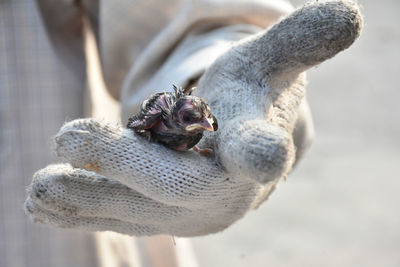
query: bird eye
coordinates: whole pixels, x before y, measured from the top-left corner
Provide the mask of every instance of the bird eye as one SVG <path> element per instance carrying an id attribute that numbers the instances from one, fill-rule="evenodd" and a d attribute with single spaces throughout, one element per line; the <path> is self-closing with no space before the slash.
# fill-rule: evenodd
<path id="1" fill-rule="evenodd" d="M 187 115 L 183 115 L 183 118 L 182 118 L 185 123 L 187 123 L 191 121 L 191 117 Z"/>

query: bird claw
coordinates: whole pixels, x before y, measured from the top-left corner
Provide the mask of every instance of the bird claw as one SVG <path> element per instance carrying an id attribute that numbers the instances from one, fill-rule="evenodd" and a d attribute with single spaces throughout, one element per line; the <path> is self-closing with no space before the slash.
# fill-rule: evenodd
<path id="1" fill-rule="evenodd" d="M 198 153 L 203 156 L 207 157 L 211 157 L 214 153 L 212 149 L 208 148 L 201 149 L 196 146 L 193 147 L 193 151 L 194 151 Z"/>
<path id="2" fill-rule="evenodd" d="M 147 130 L 140 130 L 135 132 L 137 133 L 137 134 L 147 139 L 147 141 L 151 142 L 152 141 L 151 132 Z"/>

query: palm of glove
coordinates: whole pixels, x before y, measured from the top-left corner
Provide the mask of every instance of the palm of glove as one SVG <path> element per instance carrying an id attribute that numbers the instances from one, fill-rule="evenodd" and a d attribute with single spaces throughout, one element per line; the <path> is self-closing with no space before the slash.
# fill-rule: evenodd
<path id="1" fill-rule="evenodd" d="M 109 230 L 132 235 L 152 235 L 164 233 L 179 236 L 194 236 L 216 232 L 226 228 L 267 197 L 279 179 L 286 176 L 294 162 L 295 152 L 292 135 L 297 117 L 297 111 L 304 94 L 304 70 L 325 60 L 351 45 L 358 36 L 361 28 L 361 18 L 355 5 L 340 1 L 309 5 L 295 12 L 269 30 L 236 44 L 210 67 L 200 80 L 196 94 L 205 98 L 219 122 L 219 130 L 204 137 L 198 146 L 213 147 L 216 158 L 205 158 L 193 152 L 177 152 L 153 143 L 149 143 L 129 130 L 89 119 L 72 121 L 63 126 L 55 138 L 57 154 L 66 159 L 70 164 L 51 165 L 35 174 L 26 203 L 26 209 L 36 221 L 61 227 L 76 228 L 94 231 Z"/>

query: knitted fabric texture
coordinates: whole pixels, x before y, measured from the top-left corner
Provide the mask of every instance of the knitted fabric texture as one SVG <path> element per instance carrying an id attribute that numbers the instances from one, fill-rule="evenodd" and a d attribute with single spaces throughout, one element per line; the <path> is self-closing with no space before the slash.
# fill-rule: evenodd
<path id="1" fill-rule="evenodd" d="M 204 157 L 192 151 L 178 152 L 157 144 L 148 142 L 127 129 L 90 119 L 77 120 L 65 124 L 55 138 L 57 155 L 67 160 L 69 164 L 51 165 L 35 173 L 25 208 L 35 221 L 63 227 L 97 231 L 110 230 L 132 235 L 172 234 L 178 236 L 192 236 L 208 234 L 223 230 L 265 200 L 280 179 L 287 176 L 295 160 L 295 147 L 293 141 L 293 133 L 300 103 L 305 93 L 305 70 L 330 58 L 351 45 L 360 34 L 362 20 L 356 5 L 346 1 L 333 1 L 306 5 L 280 21 L 270 29 L 234 44 L 229 50 L 216 60 L 200 79 L 196 94 L 206 99 L 219 123 L 219 131 L 206 135 L 198 145 L 213 148 L 215 153 L 213 158 Z"/>

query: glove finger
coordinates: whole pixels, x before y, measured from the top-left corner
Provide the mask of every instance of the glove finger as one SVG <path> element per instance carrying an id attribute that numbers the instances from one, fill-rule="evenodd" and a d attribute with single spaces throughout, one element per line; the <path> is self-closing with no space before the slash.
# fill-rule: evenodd
<path id="1" fill-rule="evenodd" d="M 69 215 L 46 209 L 29 196 L 25 202 L 25 211 L 30 217 L 33 222 L 45 224 L 61 228 L 68 228 L 87 231 L 112 231 L 124 234 L 138 236 L 147 236 L 163 234 L 167 234 L 182 237 L 187 237 L 200 236 L 221 231 L 225 229 L 240 217 L 233 219 L 232 218 L 220 216 L 213 220 L 210 216 L 203 216 L 200 212 L 195 220 L 176 220 L 176 222 L 166 222 L 158 224 L 139 224 L 113 218 L 101 217 L 91 217 L 76 215 Z"/>
<path id="2" fill-rule="evenodd" d="M 29 197 L 28 197 L 25 203 L 25 207 L 26 213 L 30 215 L 31 219 L 35 222 L 46 224 L 62 228 L 69 228 L 90 231 L 113 231 L 128 235 L 143 236 L 154 235 L 162 233 L 160 229 L 152 225 L 144 225 L 121 221 L 117 219 L 94 217 L 88 217 L 58 214 L 47 210 L 41 207 Z"/>
<path id="3" fill-rule="evenodd" d="M 279 127 L 272 125 L 266 119 L 258 118 L 239 117 L 226 123 L 225 128 L 221 129 L 216 141 L 219 143 L 217 153 L 222 164 L 230 172 L 256 181 L 263 184 L 271 182 L 275 183 L 280 178 L 285 176 L 290 170 L 294 161 L 295 155 L 295 151 L 291 134 Z"/>
<path id="4" fill-rule="evenodd" d="M 257 189 L 257 185 L 235 176 L 228 176 L 222 168 L 218 166 L 212 158 L 205 157 L 193 152 L 177 152 L 160 145 L 148 142 L 145 138 L 137 136 L 130 130 L 101 123 L 91 119 L 75 120 L 64 125 L 56 137 L 56 150 L 58 155 L 65 158 L 76 168 L 90 168 L 103 175 L 113 178 L 144 195 L 157 201 L 170 205 L 198 209 L 215 206 L 215 203 L 220 202 L 222 206 L 226 203 L 236 203 L 243 200 L 242 195 L 246 198 L 244 205 L 249 204 Z"/>
<path id="5" fill-rule="evenodd" d="M 116 181 L 90 171 L 79 169 L 75 169 L 71 166 L 67 164 L 58 164 L 56 165 L 51 165 L 35 173 L 31 184 L 28 191 L 30 197 L 44 209 L 68 216 L 99 217 L 108 218 L 112 218 L 133 223 L 147 224 L 148 223 L 152 224 L 163 223 L 167 224 L 186 217 L 194 217 L 193 212 L 185 208 L 174 206 L 168 206 L 148 198 L 126 186 Z"/>
<path id="6" fill-rule="evenodd" d="M 266 31 L 239 45 L 235 49 L 250 65 L 258 78 L 266 84 L 274 84 L 289 80 L 305 70 L 322 62 L 332 57 L 341 51 L 347 48 L 357 39 L 360 34 L 362 26 L 362 18 L 359 10 L 356 4 L 350 1 L 341 1 L 316 2 L 311 4 L 307 4 L 294 12 Z"/>
<path id="7" fill-rule="evenodd" d="M 293 139 L 296 149 L 296 165 L 298 161 L 305 153 L 310 147 L 312 143 L 314 136 L 314 129 L 312 117 L 311 112 L 306 99 L 304 98 L 298 110 L 298 117 L 296 121 L 295 128 L 293 132 Z"/>

